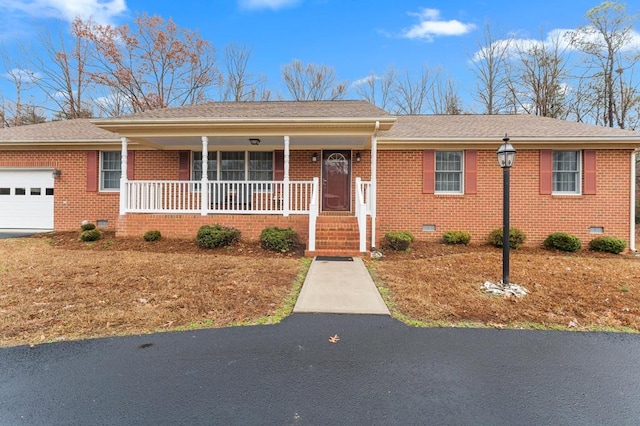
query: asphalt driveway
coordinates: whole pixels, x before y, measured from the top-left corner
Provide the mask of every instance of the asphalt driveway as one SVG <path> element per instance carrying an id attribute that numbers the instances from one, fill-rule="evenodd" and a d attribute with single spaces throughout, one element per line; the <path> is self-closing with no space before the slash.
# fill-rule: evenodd
<path id="1" fill-rule="evenodd" d="M 46 424 L 115 424 L 336 425 L 480 424 L 503 425 L 567 425 L 638 424 L 640 412 L 640 336 L 624 334 L 518 331 L 487 329 L 421 329 L 409 327 L 385 316 L 320 314 L 296 314 L 275 326 L 242 327 L 92 340 L 0 349 L 0 424 L 23 425 Z M 328 338 L 337 335 L 339 340 L 332 344 Z"/>

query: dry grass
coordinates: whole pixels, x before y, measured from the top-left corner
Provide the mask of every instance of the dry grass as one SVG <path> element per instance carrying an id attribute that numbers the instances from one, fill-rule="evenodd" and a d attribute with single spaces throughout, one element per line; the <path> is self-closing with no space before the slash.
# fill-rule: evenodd
<path id="1" fill-rule="evenodd" d="M 265 317 L 272 316 L 282 309 L 299 273 L 304 266 L 299 257 L 265 253 L 258 246 L 244 244 L 233 249 L 208 251 L 197 247 L 190 241 L 163 241 L 151 243 L 130 239 L 115 240 L 112 235 L 93 244 L 77 242 L 77 233 L 55 235 L 52 240 L 45 238 L 11 239 L 0 241 L 0 346 L 43 342 L 201 327 L 206 326 L 225 326 L 240 322 L 255 322 Z"/>
<path id="2" fill-rule="evenodd" d="M 4 346 L 181 329 L 225 326 L 241 323 L 275 322 L 289 313 L 300 277 L 308 263 L 302 259 L 302 253 L 279 254 L 263 251 L 257 243 L 244 242 L 230 249 L 202 250 L 189 240 L 167 240 L 151 243 L 131 238 L 116 238 L 110 233 L 96 243 L 79 243 L 77 232 L 51 234 L 35 238 L 0 240 L 0 346 Z M 488 295 L 479 289 L 484 281 L 498 282 L 501 277 L 501 250 L 483 245 L 459 246 L 415 242 L 410 253 L 386 253 L 384 260 L 368 262 L 395 314 L 408 322 L 442 326 L 544 327 L 583 330 L 640 330 L 640 259 L 633 254 L 619 255 L 599 254 L 586 251 L 570 254 L 527 248 L 511 251 L 511 281 L 527 288 L 531 293 L 523 298 L 505 298 Z"/>
<path id="3" fill-rule="evenodd" d="M 414 243 L 410 253 L 388 254 L 383 260 L 371 262 L 372 268 L 388 289 L 388 297 L 401 317 L 429 324 L 446 325 L 485 325 L 497 327 L 526 327 L 573 328 L 581 330 L 640 330 L 640 259 L 632 254 L 622 255 L 598 254 L 586 250 L 573 254 L 526 248 L 511 251 L 510 281 L 528 289 L 531 293 L 522 298 L 493 296 L 482 291 L 480 287 L 485 281 L 500 282 L 502 272 L 502 250 L 487 246 L 451 246 L 435 243 Z"/>

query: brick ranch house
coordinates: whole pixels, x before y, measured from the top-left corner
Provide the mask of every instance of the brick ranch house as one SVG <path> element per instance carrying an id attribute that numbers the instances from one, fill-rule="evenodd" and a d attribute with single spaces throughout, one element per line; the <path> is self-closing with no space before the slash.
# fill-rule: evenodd
<path id="1" fill-rule="evenodd" d="M 312 254 L 361 253 L 378 246 L 386 231 L 409 231 L 419 240 L 437 240 L 448 230 L 469 230 L 474 241 L 481 241 L 502 224 L 502 171 L 496 161 L 496 151 L 507 133 L 518 153 L 511 174 L 511 225 L 524 230 L 529 245 L 539 245 L 549 233 L 560 231 L 577 235 L 585 244 L 597 235 L 621 237 L 634 248 L 635 158 L 640 139 L 636 132 L 526 115 L 393 116 L 364 101 L 213 103 L 152 111 L 109 119 L 59 121 L 0 130 L 0 229 L 77 230 L 85 219 L 122 236 L 140 236 L 150 230 L 160 230 L 163 236 L 193 238 L 201 225 L 218 223 L 239 228 L 244 238 L 257 239 L 266 226 L 293 227 Z"/>

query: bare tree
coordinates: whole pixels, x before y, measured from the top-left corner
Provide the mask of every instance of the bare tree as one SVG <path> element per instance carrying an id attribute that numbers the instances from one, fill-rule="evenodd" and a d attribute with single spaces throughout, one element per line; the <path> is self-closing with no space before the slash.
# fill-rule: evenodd
<path id="1" fill-rule="evenodd" d="M 567 80 L 565 51 L 562 47 L 560 36 L 556 35 L 547 41 L 543 40 L 523 43 L 524 45 L 513 44 L 517 54 L 509 73 L 507 87 L 512 99 L 516 104 L 518 109 L 530 114 L 556 118 L 566 118 L 567 111 L 566 104 L 566 93 L 568 86 Z"/>
<path id="2" fill-rule="evenodd" d="M 354 89 L 359 97 L 385 110 L 389 110 L 391 106 L 392 91 L 396 82 L 396 72 L 394 66 L 390 66 L 383 75 L 378 76 L 373 71 L 371 75 L 354 85 Z"/>
<path id="3" fill-rule="evenodd" d="M 170 19 L 165 21 L 162 17 L 143 14 L 135 19 L 135 27 L 100 25 L 90 20 L 84 21 L 78 19 L 74 29 L 76 36 L 90 41 L 92 46 L 91 67 L 89 74 L 93 82 L 112 89 L 127 99 L 133 112 L 166 107 L 196 104 L 208 100 L 208 91 L 212 89 L 217 74 L 213 47 L 196 33 L 179 27 Z"/>
<path id="4" fill-rule="evenodd" d="M 512 42 L 511 38 L 499 39 L 494 35 L 490 23 L 486 21 L 481 40 L 477 42 L 478 50 L 471 59 L 472 68 L 471 69 L 477 80 L 477 83 L 474 95 L 475 100 L 481 104 L 483 109 L 483 114 L 498 114 L 504 110 L 506 105 L 505 96 L 508 80 L 505 72 L 510 48 Z"/>
<path id="5" fill-rule="evenodd" d="M 304 65 L 301 61 L 296 59 L 282 67 L 282 77 L 289 93 L 294 100 L 304 101 L 313 100 L 336 100 L 344 98 L 346 94 L 348 82 L 344 81 L 340 82 L 336 82 L 335 72 L 333 68 L 325 65 L 311 64 Z"/>
<path id="6" fill-rule="evenodd" d="M 2 52 L 1 61 L 6 72 L 2 77 L 11 82 L 15 90 L 15 101 L 7 103 L 3 109 L 4 120 L 8 126 L 19 126 L 25 124 L 25 119 L 23 119 L 22 114 L 26 113 L 26 108 L 30 105 L 23 102 L 23 96 L 24 92 L 32 87 L 37 77 L 34 72 L 26 68 L 19 62 L 11 60 L 5 52 Z"/>
<path id="7" fill-rule="evenodd" d="M 265 87 L 267 80 L 265 76 L 253 74 L 248 71 L 248 63 L 252 54 L 252 50 L 245 45 L 239 45 L 232 43 L 224 48 L 224 66 L 226 71 L 226 75 L 220 75 L 221 97 L 222 101 L 232 101 L 241 102 L 245 101 L 268 100 L 270 97 L 270 92 Z"/>
<path id="8" fill-rule="evenodd" d="M 442 69 L 441 71 L 440 69 L 434 79 L 427 101 L 429 112 L 434 114 L 451 115 L 457 115 L 462 113 L 462 108 L 461 101 L 453 81 L 448 77 L 443 77 Z"/>
<path id="9" fill-rule="evenodd" d="M 392 113 L 408 115 L 425 113 L 428 106 L 428 97 L 433 85 L 435 81 L 432 71 L 423 65 L 420 75 L 414 79 L 407 70 L 395 83 L 391 97 L 392 107 Z"/>
<path id="10" fill-rule="evenodd" d="M 633 96 L 637 91 L 630 80 L 624 81 L 625 76 L 632 77 L 632 73 L 625 73 L 625 70 L 632 69 L 639 59 L 638 52 L 630 52 L 629 48 L 633 35 L 633 23 L 637 20 L 637 16 L 628 14 L 624 3 L 606 1 L 587 11 L 585 18 L 589 21 L 588 25 L 580 27 L 576 30 L 568 33 L 569 40 L 571 45 L 586 55 L 587 66 L 591 73 L 590 78 L 601 81 L 602 95 L 595 100 L 601 104 L 597 107 L 602 113 L 603 126 L 625 128 L 628 120 L 627 114 L 638 101 L 637 96 Z"/>
<path id="11" fill-rule="evenodd" d="M 34 80 L 35 85 L 44 93 L 45 97 L 55 105 L 57 109 L 56 116 L 60 119 L 87 118 L 93 115 L 90 105 L 85 99 L 85 91 L 89 84 L 89 75 L 87 71 L 87 60 L 89 56 L 89 41 L 85 38 L 78 36 L 78 26 L 82 24 L 77 18 L 72 24 L 72 47 L 67 47 L 62 33 L 58 33 L 55 38 L 49 33 L 40 33 L 40 45 L 43 49 L 44 54 L 29 53 L 29 49 L 22 48 L 25 55 L 29 60 L 30 67 L 37 71 L 38 78 Z"/>

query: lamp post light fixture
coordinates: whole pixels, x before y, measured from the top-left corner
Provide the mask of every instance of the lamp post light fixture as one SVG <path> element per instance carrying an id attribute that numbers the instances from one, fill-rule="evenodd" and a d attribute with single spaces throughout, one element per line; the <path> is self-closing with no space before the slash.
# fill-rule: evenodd
<path id="1" fill-rule="evenodd" d="M 503 170 L 503 276 L 502 285 L 505 287 L 509 286 L 509 261 L 510 239 L 510 226 L 509 222 L 510 208 L 510 169 L 513 165 L 515 160 L 516 151 L 509 142 L 509 138 L 506 134 L 503 139 L 503 143 L 497 151 L 497 157 L 498 163 Z"/>

